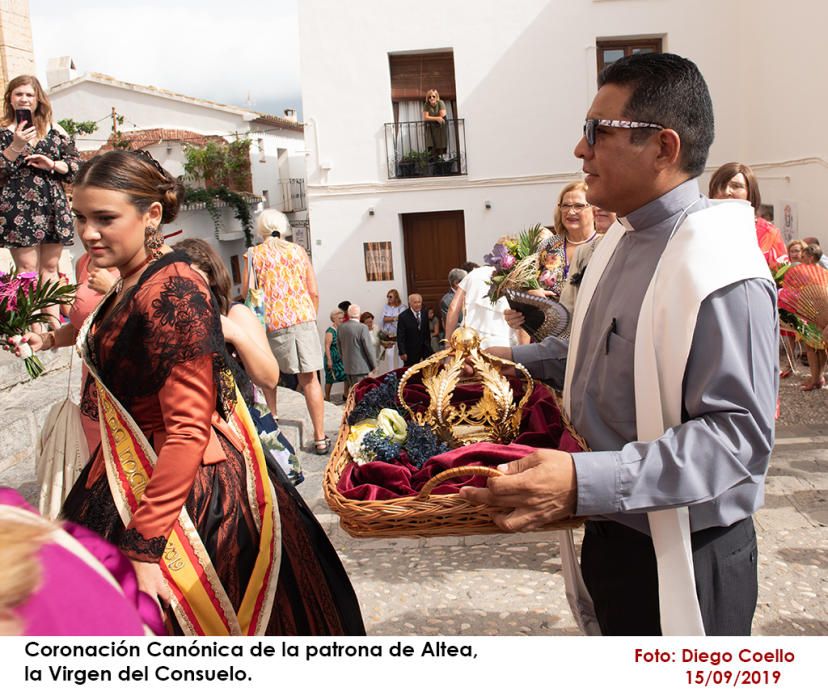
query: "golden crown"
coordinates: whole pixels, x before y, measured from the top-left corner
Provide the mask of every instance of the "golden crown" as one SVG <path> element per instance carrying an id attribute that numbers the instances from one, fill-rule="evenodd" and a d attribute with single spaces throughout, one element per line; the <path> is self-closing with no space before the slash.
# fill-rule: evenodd
<path id="1" fill-rule="evenodd" d="M 403 374 L 398 387 L 398 398 L 413 420 L 422 425 L 428 424 L 438 436 L 452 447 L 483 441 L 505 444 L 510 442 L 518 435 L 523 409 L 532 393 L 534 382 L 526 369 L 518 363 L 496 357 L 480 349 L 480 338 L 474 330 L 469 328 L 458 328 L 452 335 L 447 348 L 412 366 Z M 421 380 L 430 400 L 424 412 L 416 411 L 405 402 L 404 389 L 410 379 L 420 373 Z M 482 396 L 477 402 L 469 405 L 465 403 L 451 404 L 457 386 L 475 384 L 482 386 Z M 521 375 L 525 386 L 522 398 L 516 405 L 511 384 L 502 371 L 512 367 Z M 469 377 L 463 371 L 467 365 L 474 370 Z"/>

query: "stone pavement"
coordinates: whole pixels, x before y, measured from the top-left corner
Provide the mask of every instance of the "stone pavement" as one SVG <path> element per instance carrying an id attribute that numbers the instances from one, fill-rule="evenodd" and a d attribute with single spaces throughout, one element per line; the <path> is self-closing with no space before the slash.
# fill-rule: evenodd
<path id="1" fill-rule="evenodd" d="M 309 442 L 300 456 L 307 480 L 298 489 L 322 523 L 343 560 L 358 594 L 369 635 L 578 635 L 565 599 L 556 536 L 546 533 L 416 539 L 354 539 L 344 533 L 323 500 L 321 485 L 326 458 L 312 454 Z M 828 425 L 790 426 L 780 430 L 768 477 L 766 505 L 756 516 L 760 552 L 759 569 L 760 582 L 759 601 L 754 624 L 754 635 L 828 635 Z M 31 500 L 36 499 L 37 487 L 34 476 L 34 448 L 38 427 L 51 404 L 66 396 L 67 372 L 60 357 L 54 359 L 56 368 L 36 381 L 9 388 L 2 382 L 8 361 L 0 358 L 0 413 L 5 418 L 0 445 L 0 485 L 17 487 Z M 302 396 L 280 388 L 279 411 L 287 435 L 296 446 L 311 438 Z M 342 408 L 326 403 L 326 427 L 332 437 L 338 430 Z M 77 388 L 79 376 L 71 383 Z"/>

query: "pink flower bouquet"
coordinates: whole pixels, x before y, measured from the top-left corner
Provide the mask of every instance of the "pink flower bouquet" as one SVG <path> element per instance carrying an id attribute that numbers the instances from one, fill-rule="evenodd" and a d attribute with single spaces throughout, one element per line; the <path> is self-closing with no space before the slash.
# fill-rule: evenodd
<path id="1" fill-rule="evenodd" d="M 18 274 L 13 270 L 6 274 L 0 274 L 0 334 L 19 344 L 22 335 L 28 331 L 33 324 L 40 323 L 46 324 L 55 319 L 46 312 L 49 307 L 72 303 L 77 286 L 66 284 L 62 281 L 42 281 L 35 272 Z M 30 377 L 35 378 L 45 370 L 40 360 L 31 350 L 26 343 L 21 346 L 21 354 Z"/>

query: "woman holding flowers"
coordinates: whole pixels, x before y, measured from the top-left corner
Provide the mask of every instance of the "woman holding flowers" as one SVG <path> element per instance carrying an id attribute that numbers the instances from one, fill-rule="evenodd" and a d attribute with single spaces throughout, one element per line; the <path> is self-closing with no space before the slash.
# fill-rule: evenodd
<path id="1" fill-rule="evenodd" d="M 566 185 L 559 194 L 554 215 L 554 230 L 555 236 L 547 239 L 544 245 L 546 252 L 544 264 L 547 274 L 540 282 L 551 291 L 554 298 L 559 298 L 565 281 L 568 278 L 571 264 L 579 248 L 593 242 L 597 235 L 595 228 L 593 208 L 586 200 L 587 184 L 582 181 L 575 181 Z"/>
<path id="2" fill-rule="evenodd" d="M 20 75 L 10 81 L 4 93 L 3 117 L 0 121 L 0 225 L 0 246 L 10 249 L 18 273 L 36 272 L 43 281 L 58 281 L 58 263 L 63 246 L 72 245 L 73 237 L 72 221 L 63 184 L 72 181 L 80 165 L 80 157 L 72 141 L 59 126 L 52 124 L 51 104 L 36 77 L 29 75 Z M 50 325 L 59 326 L 58 307 L 50 307 Z M 18 122 L 18 116 L 26 118 Z"/>
<path id="3" fill-rule="evenodd" d="M 321 543 L 305 525 L 306 512 L 270 474 L 249 414 L 236 386 L 222 332 L 219 310 L 205 282 L 184 254 L 166 248 L 158 228 L 176 217 L 183 189 L 148 153 L 115 150 L 86 161 L 78 173 L 73 198 L 78 233 L 98 267 L 117 267 L 121 278 L 78 332 L 77 342 L 93 379 L 84 387 L 83 408 L 99 412 L 103 443 L 79 477 L 63 508 L 65 519 L 82 524 L 117 544 L 133 562 L 141 589 L 169 606 L 167 622 L 171 632 L 197 634 L 349 634 L 363 631 L 356 600 L 347 581 L 337 589 L 327 561 L 317 556 Z M 69 326 L 54 333 L 26 337 L 34 350 L 71 342 L 76 331 Z"/>

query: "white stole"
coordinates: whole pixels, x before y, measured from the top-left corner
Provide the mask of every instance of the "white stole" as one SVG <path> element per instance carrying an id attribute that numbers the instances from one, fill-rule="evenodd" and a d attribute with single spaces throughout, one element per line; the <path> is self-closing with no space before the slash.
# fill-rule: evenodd
<path id="1" fill-rule="evenodd" d="M 667 429 L 681 424 L 683 381 L 701 303 L 714 292 L 736 282 L 754 278 L 771 279 L 767 265 L 757 244 L 752 207 L 732 199 L 691 214 L 682 222 L 664 250 L 643 300 L 637 325 L 634 355 L 634 374 L 637 440 L 656 441 Z M 648 518 L 657 560 L 661 625 L 663 635 L 705 635 L 695 587 L 688 507 L 678 507 L 649 512 Z M 564 384 L 564 410 L 571 415 L 571 390 L 583 321 L 595 290 L 625 230 L 620 222 L 610 228 L 587 268 L 576 303 Z M 568 599 L 577 623 L 586 634 L 600 634 L 591 599 L 582 578 L 570 530 L 561 533 L 561 554 Z"/>

